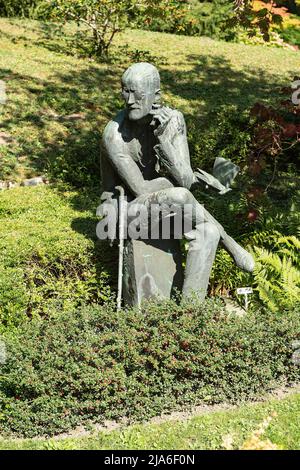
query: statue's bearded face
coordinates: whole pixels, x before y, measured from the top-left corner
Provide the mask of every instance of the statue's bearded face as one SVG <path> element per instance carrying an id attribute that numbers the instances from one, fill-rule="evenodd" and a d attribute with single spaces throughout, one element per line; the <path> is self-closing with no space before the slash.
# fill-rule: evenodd
<path id="1" fill-rule="evenodd" d="M 133 121 L 139 120 L 149 115 L 154 103 L 158 100 L 158 96 L 159 90 L 155 90 L 155 86 L 151 77 L 146 77 L 138 78 L 129 76 L 122 80 L 122 95 L 125 101 L 127 109 L 128 114 L 128 118 Z"/>

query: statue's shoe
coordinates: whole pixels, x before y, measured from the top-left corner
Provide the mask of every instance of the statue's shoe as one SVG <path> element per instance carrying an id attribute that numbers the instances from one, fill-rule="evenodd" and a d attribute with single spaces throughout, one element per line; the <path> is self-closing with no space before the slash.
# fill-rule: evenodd
<path id="1" fill-rule="evenodd" d="M 221 242 L 224 247 L 233 258 L 237 266 L 241 269 L 248 272 L 253 272 L 255 266 L 255 262 L 253 256 L 238 244 L 236 241 L 226 234 L 225 238 L 221 238 Z"/>

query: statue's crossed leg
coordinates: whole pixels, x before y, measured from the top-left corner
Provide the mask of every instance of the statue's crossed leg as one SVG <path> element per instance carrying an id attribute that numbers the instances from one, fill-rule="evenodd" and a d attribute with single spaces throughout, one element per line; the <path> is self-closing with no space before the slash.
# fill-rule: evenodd
<path id="1" fill-rule="evenodd" d="M 226 233 L 224 229 L 195 198 L 189 190 L 176 187 L 142 195 L 128 204 L 127 210 L 129 227 L 131 223 L 139 227 L 140 237 L 145 239 L 149 238 L 149 222 L 151 227 L 151 234 L 156 233 L 155 229 L 160 226 L 160 222 L 164 219 L 170 219 L 171 214 L 176 219 L 181 218 L 182 223 L 175 227 L 175 238 L 185 238 L 188 243 L 188 249 L 183 288 L 183 295 L 186 296 L 195 291 L 200 298 L 204 299 L 206 294 L 210 275 L 218 244 L 221 242 L 240 268 L 249 271 L 253 271 L 254 263 L 252 256 L 230 237 Z M 178 233 L 179 227 L 183 228 L 182 233 Z M 165 233 L 161 233 L 162 238 L 166 239 Z M 138 210 L 139 218 L 135 219 Z M 166 233 L 170 237 L 170 231 Z"/>

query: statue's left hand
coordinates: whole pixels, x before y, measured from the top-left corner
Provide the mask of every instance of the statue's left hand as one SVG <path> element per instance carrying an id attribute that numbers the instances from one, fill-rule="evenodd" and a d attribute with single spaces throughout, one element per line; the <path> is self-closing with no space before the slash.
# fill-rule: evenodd
<path id="1" fill-rule="evenodd" d="M 219 180 L 212 175 L 198 168 L 194 173 L 195 178 L 195 182 L 204 183 L 208 188 L 208 186 L 217 190 L 218 190 L 221 195 L 225 194 L 232 189 L 226 188 Z"/>

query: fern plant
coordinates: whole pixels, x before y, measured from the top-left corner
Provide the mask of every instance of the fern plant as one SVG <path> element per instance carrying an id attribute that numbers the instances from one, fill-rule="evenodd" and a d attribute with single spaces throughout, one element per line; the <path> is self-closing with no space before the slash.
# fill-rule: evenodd
<path id="1" fill-rule="evenodd" d="M 254 299 L 258 300 L 272 311 L 279 311 L 285 308 L 292 308 L 300 298 L 300 240 L 294 235 L 285 236 L 276 231 L 263 231 L 261 232 L 255 232 L 246 240 L 242 243 L 254 256 L 256 263 L 255 271 L 252 274 L 246 273 L 237 268 L 231 258 L 225 250 L 218 250 L 210 279 L 210 294 L 226 296 L 228 295 L 235 296 L 237 287 L 246 286 L 252 286 L 256 295 Z"/>
<path id="2" fill-rule="evenodd" d="M 267 233 L 263 232 L 255 234 L 252 238 L 252 251 L 256 260 L 256 267 L 254 273 L 254 279 L 255 289 L 260 299 L 267 307 L 273 311 L 277 311 L 283 308 L 290 308 L 299 300 L 300 296 L 300 240 L 294 236 L 284 236 L 276 232 Z M 265 246 L 258 246 L 263 244 Z"/>

